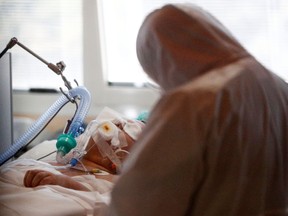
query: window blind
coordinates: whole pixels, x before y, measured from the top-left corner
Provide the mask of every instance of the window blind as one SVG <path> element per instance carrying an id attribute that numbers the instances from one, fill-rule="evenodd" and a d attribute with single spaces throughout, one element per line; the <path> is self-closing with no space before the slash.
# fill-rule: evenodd
<path id="1" fill-rule="evenodd" d="M 284 39 L 288 36 L 288 1 L 284 0 L 212 0 L 188 0 L 184 1 L 178 0 L 136 0 L 132 1 L 126 0 L 118 1 L 120 0 L 100 0 L 101 4 L 102 19 L 103 27 L 101 32 L 105 42 L 105 60 L 107 68 L 108 80 L 112 82 L 131 82 L 135 81 L 139 82 L 143 81 L 144 77 L 134 71 L 142 71 L 136 59 L 135 48 L 136 38 L 138 30 L 145 16 L 151 11 L 168 3 L 193 3 L 198 5 L 209 11 L 221 21 L 245 47 L 249 51 L 261 62 L 267 67 L 288 81 L 288 64 L 285 53 L 288 48 L 288 40 Z M 130 75 L 123 76 L 123 74 L 130 74 Z"/>
<path id="2" fill-rule="evenodd" d="M 82 0 L 76 0 L 71 1 L 67 0 L 43 0 L 39 1 L 29 0 L 2 0 L 0 3 L 0 49 L 3 50 L 12 37 L 16 37 L 18 41 L 30 49 L 48 62 L 55 64 L 62 61 L 66 64 L 66 68 L 63 74 L 70 80 L 76 79 L 79 83 L 83 83 L 82 70 Z M 12 53 L 13 88 L 23 90 L 34 88 L 58 88 L 63 85 L 61 78 L 49 69 L 46 65 L 17 45 L 8 51 Z"/>

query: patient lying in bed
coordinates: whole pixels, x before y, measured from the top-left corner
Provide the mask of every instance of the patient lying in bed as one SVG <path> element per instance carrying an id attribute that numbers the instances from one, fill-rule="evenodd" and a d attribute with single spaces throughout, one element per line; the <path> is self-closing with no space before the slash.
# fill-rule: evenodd
<path id="1" fill-rule="evenodd" d="M 0 215 L 15 215 L 11 212 L 15 212 L 28 215 L 35 215 L 35 211 L 40 211 L 39 206 L 41 206 L 40 201 L 49 205 L 58 206 L 57 213 L 53 209 L 47 210 L 47 215 L 80 215 L 84 212 L 90 211 L 94 214 L 99 212 L 103 206 L 107 205 L 109 198 L 109 194 L 116 176 L 115 166 L 111 160 L 100 151 L 94 139 L 90 138 L 86 147 L 87 153 L 78 164 L 75 168 L 63 169 L 57 169 L 58 166 L 64 166 L 55 162 L 55 155 L 38 161 L 28 157 L 34 155 L 29 152 L 16 160 L 5 164 L 0 167 Z M 122 124 L 117 124 L 118 129 L 125 135 L 126 145 L 121 147 L 121 151 L 117 152 L 118 159 L 122 161 L 127 157 L 136 137 L 141 130 L 132 131 L 127 129 L 125 131 Z M 51 149 L 55 148 L 55 141 L 47 141 L 29 150 L 36 155 L 44 149 Z M 140 129 L 145 125 L 141 122 L 135 121 L 138 125 Z M 42 212 L 36 215 L 46 215 Z M 112 150 L 118 149 L 111 146 Z M 29 199 L 29 204 L 26 203 Z M 73 207 L 66 207 L 73 205 Z"/>
<path id="2" fill-rule="evenodd" d="M 89 191 L 91 190 L 68 176 L 71 176 L 95 173 L 98 178 L 103 178 L 110 181 L 113 181 L 113 174 L 116 174 L 118 168 L 119 170 L 123 161 L 127 156 L 135 140 L 141 131 L 144 125 L 142 121 L 124 119 L 118 113 L 106 107 L 99 115 L 95 121 L 93 121 L 87 126 L 89 135 L 88 141 L 84 141 L 81 145 L 85 145 L 86 153 L 83 158 L 79 161 L 78 166 L 67 169 L 61 169 L 60 172 L 67 175 L 61 175 L 46 171 L 37 169 L 29 170 L 26 173 L 23 182 L 26 187 L 35 187 L 41 185 L 58 185 L 69 188 L 79 190 Z M 80 136 L 78 143 L 78 147 L 82 137 Z M 51 163 L 57 166 L 59 164 Z M 85 134 L 81 135 L 85 137 Z"/>
<path id="3" fill-rule="evenodd" d="M 25 175 L 23 182 L 26 187 L 35 187 L 41 185 L 59 185 L 64 187 L 73 189 L 77 190 L 90 191 L 91 189 L 76 181 L 69 176 L 75 176 L 95 173 L 96 177 L 100 179 L 105 179 L 112 182 L 114 178 L 115 168 L 113 163 L 108 157 L 102 156 L 97 146 L 92 138 L 91 138 L 86 148 L 90 149 L 81 161 L 81 166 L 78 165 L 76 170 L 74 167 L 68 169 L 58 170 L 66 175 L 61 175 L 51 172 L 44 170 L 38 169 L 28 170 Z M 125 153 L 130 151 L 130 149 L 134 143 L 134 139 L 132 138 L 124 131 L 124 134 L 128 145 L 122 148 Z M 119 157 L 123 161 L 128 154 L 123 154 L 123 157 Z M 57 166 L 57 163 L 51 163 Z M 86 170 L 80 168 L 83 166 Z"/>

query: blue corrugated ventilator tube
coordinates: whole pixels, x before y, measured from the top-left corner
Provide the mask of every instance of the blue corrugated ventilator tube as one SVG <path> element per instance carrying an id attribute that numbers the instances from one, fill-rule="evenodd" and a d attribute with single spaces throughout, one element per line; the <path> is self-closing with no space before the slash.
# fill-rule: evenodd
<path id="1" fill-rule="evenodd" d="M 0 154 L 0 166 L 16 154 L 19 150 L 33 139 L 45 126 L 59 111 L 62 107 L 71 100 L 68 98 L 76 99 L 80 100 L 79 106 L 67 132 L 59 136 L 56 145 L 57 150 L 57 154 L 56 158 L 58 162 L 62 162 L 61 159 L 77 145 L 75 138 L 83 132 L 82 126 L 85 118 L 89 110 L 91 102 L 91 96 L 88 90 L 84 87 L 79 86 L 69 90 L 67 95 L 63 95 L 59 97 L 57 101 L 28 128 L 26 132 L 15 141 L 5 152 Z"/>

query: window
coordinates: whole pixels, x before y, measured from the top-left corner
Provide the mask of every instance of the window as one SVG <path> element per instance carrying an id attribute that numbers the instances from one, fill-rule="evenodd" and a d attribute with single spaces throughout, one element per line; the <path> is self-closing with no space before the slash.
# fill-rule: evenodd
<path id="1" fill-rule="evenodd" d="M 91 113 L 97 113 L 98 107 L 108 106 L 112 108 L 132 106 L 141 109 L 150 107 L 158 97 L 158 93 L 150 89 L 144 88 L 136 88 L 130 85 L 126 86 L 128 82 L 140 87 L 142 82 L 147 80 L 136 58 L 135 45 L 137 32 L 144 18 L 150 11 L 167 3 L 180 3 L 191 2 L 203 7 L 212 13 L 229 28 L 242 44 L 266 66 L 284 78 L 288 81 L 288 61 L 286 61 L 284 53 L 288 50 L 288 42 L 285 37 L 288 33 L 288 1 L 284 0 L 188 0 L 101 0 L 43 0 L 39 1 L 29 0 L 1 0 L 0 5 L 0 50 L 3 50 L 10 39 L 15 36 L 21 42 L 47 61 L 55 64 L 60 61 L 64 61 L 67 66 L 63 74 L 71 81 L 75 78 L 80 84 L 86 86 L 92 95 L 92 102 Z M 62 80 L 41 62 L 16 45 L 11 51 L 15 62 L 19 62 L 19 66 L 13 65 L 13 84 L 16 89 L 27 89 L 35 87 L 57 88 L 64 85 Z M 60 95 L 22 93 L 14 93 L 15 112 L 43 113 Z M 30 104 L 36 101 L 38 102 L 37 107 Z"/>
<path id="2" fill-rule="evenodd" d="M 138 29 L 146 14 L 150 11 L 167 3 L 194 3 L 208 10 L 227 26 L 241 43 L 265 65 L 284 78 L 288 81 L 288 63 L 284 54 L 288 48 L 288 42 L 285 37 L 288 35 L 288 1 L 284 0 L 213 0 L 192 0 L 188 1 L 174 0 L 136 0 L 132 1 L 126 0 L 118 1 L 120 0 L 100 0 L 101 5 L 103 27 L 102 30 L 105 41 L 105 61 L 107 66 L 108 78 L 110 82 L 142 81 L 144 76 L 140 76 L 134 71 L 141 71 L 135 56 L 135 42 Z M 123 76 L 122 73 L 132 73 L 128 76 Z"/>
<path id="3" fill-rule="evenodd" d="M 71 1 L 67 0 L 43 0 L 39 1 L 29 0 L 5 0 L 0 2 L 0 34 L 1 41 L 0 48 L 2 52 L 12 37 L 16 37 L 18 41 L 30 49 L 42 58 L 48 62 L 55 64 L 62 60 L 67 66 L 63 73 L 66 76 L 71 80 L 75 79 L 81 83 L 83 82 L 82 49 L 82 22 L 82 0 L 76 0 Z M 56 89 L 63 84 L 60 77 L 53 72 L 44 64 L 19 46 L 15 45 L 9 52 L 12 52 L 13 70 L 13 85 L 14 89 L 26 90 L 32 88 L 52 88 Z"/>
<path id="4" fill-rule="evenodd" d="M 63 60 L 68 65 L 64 73 L 71 81 L 75 78 L 78 82 L 83 83 L 83 67 L 82 63 L 83 39 L 82 33 L 83 29 L 82 8 L 83 0 L 43 0 L 39 1 L 27 0 L 7 0 L 0 2 L 0 16 L 1 48 L 2 50 L 12 37 L 16 36 L 20 42 L 27 46 L 47 61 L 53 63 Z M 268 67 L 287 79 L 288 64 L 283 54 L 288 48 L 288 42 L 284 38 L 288 31 L 288 3 L 280 0 L 243 0 L 239 1 L 221 0 L 214 1 L 206 0 L 190 0 L 188 2 L 195 3 L 209 10 L 225 24 L 245 46 L 253 54 Z M 133 1 L 125 0 L 111 0 L 107 1 L 98 0 L 98 9 L 102 45 L 103 77 L 108 83 L 140 83 L 146 80 L 146 76 L 142 71 L 135 55 L 135 42 L 139 26 L 148 12 L 166 3 L 186 2 L 188 1 L 154 0 L 137 0 Z M 26 89 L 37 87 L 57 88 L 62 84 L 60 79 L 40 62 L 20 48 L 14 47 L 12 51 L 13 55 L 13 83 L 15 89 Z M 47 82 L 42 76 L 52 81 Z"/>

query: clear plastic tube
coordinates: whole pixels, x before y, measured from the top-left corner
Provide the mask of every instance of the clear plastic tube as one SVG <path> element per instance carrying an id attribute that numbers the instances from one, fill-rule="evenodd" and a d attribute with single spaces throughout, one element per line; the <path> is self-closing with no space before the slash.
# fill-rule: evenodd
<path id="1" fill-rule="evenodd" d="M 77 141 L 77 148 L 83 150 L 85 150 L 89 140 L 93 132 L 96 131 L 97 127 L 99 124 L 97 120 L 92 120 L 87 126 L 83 134 L 81 134 L 81 137 L 80 135 Z"/>
<path id="2" fill-rule="evenodd" d="M 69 159 L 64 157 L 65 156 L 63 152 L 64 151 L 57 151 L 56 157 L 56 161 L 61 164 L 68 164 L 69 163 Z"/>
<path id="3" fill-rule="evenodd" d="M 62 95 L 46 112 L 39 117 L 39 119 L 30 126 L 23 135 L 18 138 L 5 152 L 0 154 L 0 165 L 1 165 L 10 158 L 14 155 L 25 145 L 41 131 L 44 127 L 59 110 L 69 101 L 66 96 Z M 78 129 L 82 124 L 84 119 L 85 118 L 90 106 L 91 98 L 89 91 L 84 87 L 77 87 L 72 89 L 68 91 L 69 96 L 73 97 L 80 96 L 80 104 L 75 116 L 71 124 L 70 128 L 71 129 L 67 132 L 75 136 Z"/>

